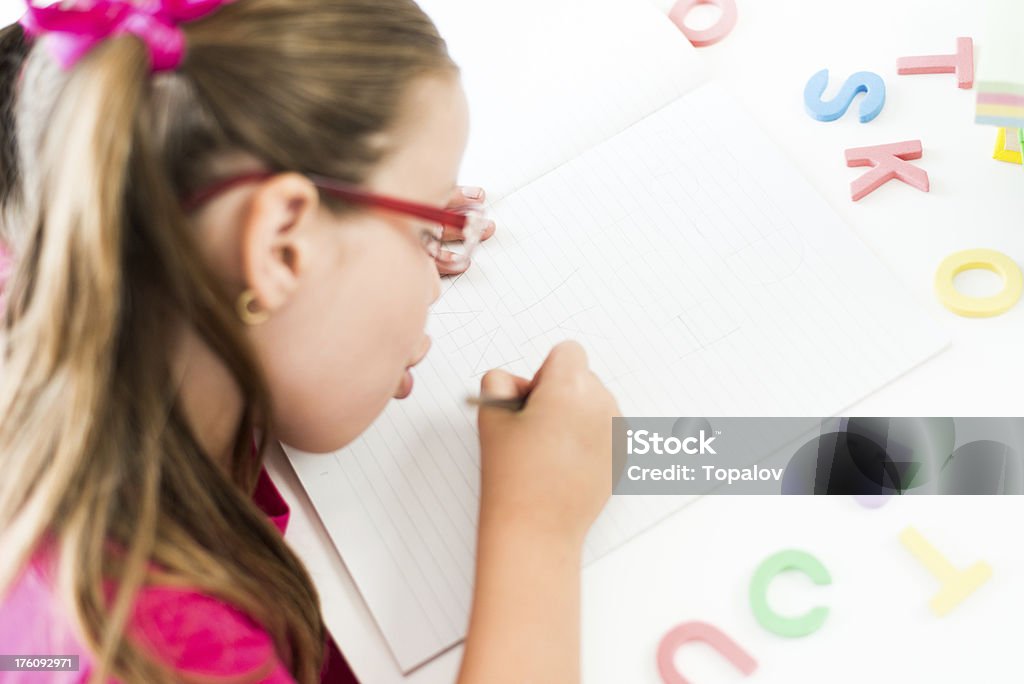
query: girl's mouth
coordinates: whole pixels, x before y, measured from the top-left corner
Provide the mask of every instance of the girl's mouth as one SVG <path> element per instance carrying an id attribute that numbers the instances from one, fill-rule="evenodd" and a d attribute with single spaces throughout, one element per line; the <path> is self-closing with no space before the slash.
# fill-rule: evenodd
<path id="1" fill-rule="evenodd" d="M 420 362 L 426 355 L 431 345 L 431 340 L 429 336 L 424 335 L 423 342 L 420 350 L 416 357 L 406 368 L 400 381 L 399 386 L 394 396 L 397 399 L 404 399 L 410 395 L 414 384 L 414 380 L 410 370 Z"/>

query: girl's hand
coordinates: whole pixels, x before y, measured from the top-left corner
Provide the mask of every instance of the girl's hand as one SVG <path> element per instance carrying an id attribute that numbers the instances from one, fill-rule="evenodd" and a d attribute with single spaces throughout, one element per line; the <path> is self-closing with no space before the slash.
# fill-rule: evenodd
<path id="1" fill-rule="evenodd" d="M 620 414 L 615 400 L 589 368 L 585 351 L 577 342 L 564 342 L 554 347 L 532 382 L 495 369 L 482 378 L 482 394 L 489 398 L 516 398 L 530 393 L 523 409 L 517 412 L 502 408 L 483 406 L 478 413 L 482 456 L 481 534 L 506 535 L 513 531 L 524 531 L 531 539 L 582 546 L 583 538 L 610 494 L 612 483 L 612 417 Z"/>
<path id="2" fill-rule="evenodd" d="M 474 601 L 458 684 L 572 683 L 580 681 L 580 569 L 583 539 L 609 495 L 612 483 L 611 418 L 619 413 L 615 400 L 588 367 L 585 351 L 576 342 L 564 342 L 553 349 L 531 382 L 496 369 L 483 376 L 482 393 L 486 398 L 509 399 L 528 396 L 521 411 L 482 405 L 478 414 L 482 452 L 482 484 Z"/>
<path id="3" fill-rule="evenodd" d="M 453 191 L 446 208 L 455 209 L 476 204 L 482 204 L 485 198 L 485 192 L 482 188 L 465 186 L 457 186 Z M 450 250 L 442 248 L 441 253 L 436 261 L 439 273 L 443 275 L 454 275 L 464 271 L 466 267 L 453 267 L 445 256 L 451 254 Z M 457 241 L 462 237 L 458 229 L 445 226 L 442 238 L 443 241 Z M 492 220 L 482 236 L 482 241 L 490 238 L 495 231 L 495 225 Z"/>

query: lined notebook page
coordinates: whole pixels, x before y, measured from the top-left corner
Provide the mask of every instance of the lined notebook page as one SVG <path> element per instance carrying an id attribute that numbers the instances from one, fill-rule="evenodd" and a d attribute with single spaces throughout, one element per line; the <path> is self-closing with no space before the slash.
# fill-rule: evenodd
<path id="1" fill-rule="evenodd" d="M 409 670 L 464 637 L 470 605 L 478 499 L 479 459 L 474 411 L 465 406 L 466 395 L 477 393 L 481 373 L 498 366 L 529 377 L 555 342 L 574 337 L 586 346 L 594 369 L 616 393 L 624 415 L 828 415 L 836 413 L 945 347 L 946 337 L 779 152 L 716 86 L 703 86 L 494 205 L 499 228 L 466 274 L 446 281 L 428 325 L 435 346 L 417 371 L 413 396 L 391 404 L 376 425 L 349 448 L 329 456 L 289 452 L 294 467 L 403 670 Z M 587 539 L 585 560 L 604 554 L 685 504 L 686 497 L 613 497 Z"/>
<path id="2" fill-rule="evenodd" d="M 493 200 L 499 199 L 613 135 L 695 87 L 705 77 L 702 58 L 665 15 L 648 3 L 633 0 L 516 0 L 418 0 L 448 43 L 450 55 L 459 64 L 470 107 L 470 135 L 459 179 L 462 184 L 484 186 Z"/>

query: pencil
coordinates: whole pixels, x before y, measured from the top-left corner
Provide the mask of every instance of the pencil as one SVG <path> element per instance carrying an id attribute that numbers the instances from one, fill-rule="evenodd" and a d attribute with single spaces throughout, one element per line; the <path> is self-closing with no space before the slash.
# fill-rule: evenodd
<path id="1" fill-rule="evenodd" d="M 525 396 L 517 398 L 492 398 L 480 396 L 468 396 L 466 400 L 469 406 L 501 408 L 513 411 L 519 411 L 524 407 L 527 397 Z"/>

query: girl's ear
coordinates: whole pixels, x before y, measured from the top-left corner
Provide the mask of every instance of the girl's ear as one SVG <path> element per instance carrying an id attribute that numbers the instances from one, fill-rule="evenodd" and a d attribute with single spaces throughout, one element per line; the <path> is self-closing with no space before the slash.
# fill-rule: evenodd
<path id="1" fill-rule="evenodd" d="M 272 312 L 287 303 L 296 289 L 311 248 L 311 229 L 319 204 L 319 197 L 315 186 L 301 174 L 287 173 L 275 176 L 261 184 L 248 203 L 241 231 L 241 267 L 245 286 L 253 291 L 256 303 L 262 311 Z"/>

